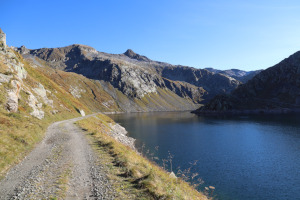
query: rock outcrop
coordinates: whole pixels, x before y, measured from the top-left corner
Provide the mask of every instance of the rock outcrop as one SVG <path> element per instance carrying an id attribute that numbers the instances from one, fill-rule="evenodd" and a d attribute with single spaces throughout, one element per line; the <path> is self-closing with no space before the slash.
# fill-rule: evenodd
<path id="1" fill-rule="evenodd" d="M 32 112 L 29 114 L 39 119 L 43 119 L 44 117 L 44 111 L 41 110 L 42 106 L 42 104 L 38 102 L 37 98 L 29 91 L 27 91 L 28 95 L 29 95 L 28 98 L 28 102 L 27 100 L 28 106 L 32 108 Z"/>
<path id="2" fill-rule="evenodd" d="M 1 28 L 0 29 L 0 50 L 5 50 L 6 48 L 6 34 L 3 32 Z"/>
<path id="3" fill-rule="evenodd" d="M 10 112 L 17 112 L 18 110 L 18 103 L 20 96 L 20 92 L 22 89 L 23 83 L 23 79 L 25 79 L 27 75 L 27 73 L 25 69 L 24 68 L 24 64 L 20 62 L 18 58 L 11 49 L 10 49 L 6 47 L 5 34 L 0 29 L 0 35 L 1 39 L 0 40 L 1 44 L 3 44 L 5 48 L 0 49 L 0 62 L 6 67 L 0 70 L 0 84 L 5 83 L 6 83 L 6 93 L 7 93 L 6 97 L 6 101 L 5 108 Z"/>
<path id="4" fill-rule="evenodd" d="M 130 49 L 129 49 L 123 54 L 125 55 L 132 59 L 138 60 L 139 61 L 143 61 L 150 62 L 151 60 L 145 56 L 143 56 L 139 54 L 136 53 Z"/>
<path id="5" fill-rule="evenodd" d="M 108 134 L 121 143 L 127 146 L 136 151 L 137 151 L 134 144 L 135 143 L 135 139 L 131 137 L 127 136 L 127 132 L 128 133 L 125 128 L 120 125 L 116 123 L 111 123 L 107 125 L 109 125 L 111 129 L 109 133 L 108 131 Z"/>
<path id="6" fill-rule="evenodd" d="M 246 83 L 240 86 L 229 95 L 225 95 L 217 96 L 204 106 L 197 110 L 196 113 L 225 112 L 239 113 L 243 111 L 256 113 L 260 112 L 281 113 L 279 112 L 300 111 L 300 51 L 299 51 L 274 66 L 262 71 Z"/>
<path id="7" fill-rule="evenodd" d="M 81 116 L 85 116 L 86 115 L 84 111 L 85 110 L 80 110 L 80 112 Z"/>
<path id="8" fill-rule="evenodd" d="M 17 112 L 18 110 L 18 103 L 20 91 L 22 86 L 22 82 L 17 80 L 13 80 L 10 82 L 11 88 L 7 90 L 7 98 L 6 107 L 8 111 L 13 112 Z"/>
<path id="9" fill-rule="evenodd" d="M 12 113 L 19 112 L 20 106 L 20 101 L 27 103 L 20 109 L 25 110 L 24 106 L 28 106 L 31 110 L 29 114 L 39 119 L 43 119 L 45 114 L 43 110 L 42 111 L 43 102 L 47 105 L 53 107 L 53 100 L 48 99 L 46 90 L 42 84 L 38 82 L 36 82 L 31 78 L 27 81 L 28 74 L 24 66 L 23 58 L 17 53 L 13 51 L 14 50 L 6 46 L 5 39 L 5 35 L 0 29 L 1 41 L 0 41 L 6 48 L 0 48 L 0 83 L 2 95 L 5 99 L 1 100 L 4 104 L 0 106 L 6 109 L 6 111 Z M 25 93 L 22 98 L 21 92 Z M 33 87 L 33 85 L 37 85 L 37 87 Z M 25 96 L 28 96 L 27 100 Z"/>

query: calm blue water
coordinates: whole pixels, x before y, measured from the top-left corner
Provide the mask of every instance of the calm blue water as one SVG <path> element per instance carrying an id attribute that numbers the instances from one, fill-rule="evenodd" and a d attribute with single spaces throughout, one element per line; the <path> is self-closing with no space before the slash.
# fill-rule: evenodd
<path id="1" fill-rule="evenodd" d="M 251 116 L 218 118 L 214 117 L 199 117 L 193 114 L 186 112 L 159 112 L 157 113 L 135 113 L 111 115 L 112 118 L 126 128 L 130 136 L 137 139 L 136 145 L 139 149 L 144 142 L 146 148 L 155 153 L 160 159 L 167 158 L 169 150 L 174 155 L 173 162 L 173 169 L 176 169 L 179 165 L 181 169 L 190 168 L 190 161 L 198 161 L 197 165 L 192 168 L 192 172 L 198 172 L 204 183 L 199 189 L 211 185 L 216 187 L 215 193 L 218 199 L 233 199 L 242 200 L 265 199 L 269 200 L 284 199 L 300 199 L 300 116 L 293 115 L 269 116 Z M 159 147 L 158 151 L 154 150 L 157 145 Z"/>

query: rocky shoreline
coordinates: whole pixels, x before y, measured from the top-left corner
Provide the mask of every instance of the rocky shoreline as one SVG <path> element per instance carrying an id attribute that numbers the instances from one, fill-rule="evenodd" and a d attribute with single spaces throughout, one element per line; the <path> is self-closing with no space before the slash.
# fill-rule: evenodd
<path id="1" fill-rule="evenodd" d="M 108 132 L 108 136 L 109 135 L 115 139 L 119 142 L 129 147 L 133 150 L 137 152 L 137 148 L 136 150 L 134 143 L 135 145 L 135 140 L 134 138 L 127 136 L 128 131 L 127 133 L 126 129 L 117 123 L 110 123 L 109 125 L 112 131 Z"/>
<path id="2" fill-rule="evenodd" d="M 263 109 L 245 110 L 228 110 L 224 111 L 208 110 L 199 110 L 190 112 L 198 115 L 252 115 L 271 114 L 291 114 L 300 113 L 300 108 L 280 108 L 276 109 Z"/>

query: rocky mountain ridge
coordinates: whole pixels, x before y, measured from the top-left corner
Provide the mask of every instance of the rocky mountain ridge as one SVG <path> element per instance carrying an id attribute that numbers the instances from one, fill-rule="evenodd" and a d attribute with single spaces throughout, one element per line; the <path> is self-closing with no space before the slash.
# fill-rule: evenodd
<path id="1" fill-rule="evenodd" d="M 94 48 L 83 45 L 70 45 L 70 46 L 59 48 L 46 48 L 30 50 L 23 47 L 16 49 L 26 58 L 34 59 L 39 58 L 46 62 L 50 67 L 68 72 L 73 72 L 81 74 L 90 79 L 96 80 L 100 82 L 107 92 L 116 97 L 116 91 L 121 92 L 129 100 L 131 105 L 136 99 L 140 100 L 155 95 L 159 95 L 158 99 L 162 100 L 162 96 L 159 91 L 167 91 L 169 97 L 176 95 L 181 99 L 175 103 L 175 110 L 179 109 L 188 110 L 220 93 L 228 93 L 239 85 L 240 82 L 232 78 L 222 74 L 216 74 L 204 69 L 197 69 L 190 67 L 180 66 L 176 66 L 166 63 L 153 61 L 146 57 L 138 54 L 129 49 L 124 54 L 110 54 L 96 51 Z M 137 111 L 135 108 L 133 111 Z"/>
<path id="2" fill-rule="evenodd" d="M 285 59 L 279 63 L 259 73 L 246 83 L 241 85 L 236 89 L 232 91 L 229 95 L 221 95 L 217 96 L 204 106 L 195 111 L 197 113 L 239 113 L 244 112 L 257 113 L 259 112 L 276 113 L 300 111 L 300 51 L 299 51 Z"/>
<path id="3" fill-rule="evenodd" d="M 212 68 L 204 68 L 211 72 L 222 74 L 226 75 L 235 79 L 242 82 L 243 83 L 245 83 L 263 70 L 246 71 L 237 69 L 221 70 L 216 69 Z"/>

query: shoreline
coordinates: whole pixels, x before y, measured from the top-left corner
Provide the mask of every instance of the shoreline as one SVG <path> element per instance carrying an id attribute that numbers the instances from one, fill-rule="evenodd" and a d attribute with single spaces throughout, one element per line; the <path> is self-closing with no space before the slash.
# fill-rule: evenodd
<path id="1" fill-rule="evenodd" d="M 280 109 L 264 109 L 246 110 L 236 110 L 218 111 L 205 110 L 201 111 L 192 111 L 191 113 L 198 115 L 277 115 L 292 114 L 296 114 L 300 113 L 300 108 L 293 108 L 295 109 L 289 108 L 284 108 Z"/>
<path id="2" fill-rule="evenodd" d="M 119 180 L 113 184 L 117 191 L 122 191 L 120 195 L 126 194 L 132 197 L 128 199 L 143 199 L 141 198 L 133 198 L 134 196 L 139 197 L 145 197 L 145 199 L 198 199 L 204 200 L 211 199 L 200 191 L 198 191 L 189 183 L 179 178 L 173 176 L 167 171 L 155 163 L 149 160 L 138 152 L 134 145 L 133 146 L 135 140 L 127 135 L 126 129 L 107 116 L 102 113 L 97 116 L 78 121 L 76 124 L 84 130 L 85 130 L 87 135 L 89 135 L 96 145 L 95 147 L 102 157 L 106 157 L 107 161 L 105 164 L 109 170 L 109 176 L 114 180 Z M 129 188 L 130 190 L 125 191 L 124 188 Z"/>

